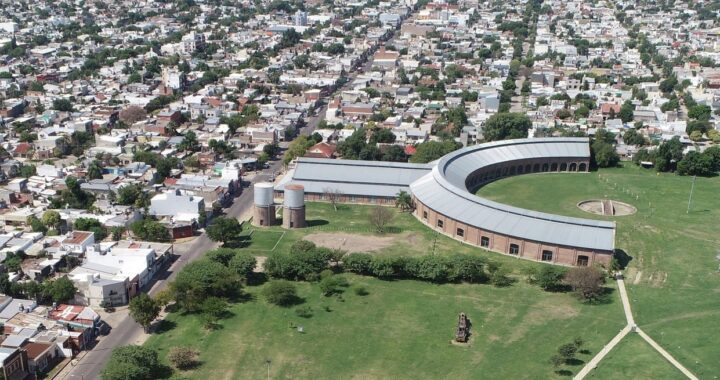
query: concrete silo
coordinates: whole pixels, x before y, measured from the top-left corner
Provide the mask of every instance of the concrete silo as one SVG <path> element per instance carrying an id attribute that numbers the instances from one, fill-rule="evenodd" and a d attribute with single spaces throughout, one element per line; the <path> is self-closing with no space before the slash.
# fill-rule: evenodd
<path id="1" fill-rule="evenodd" d="M 289 184 L 284 187 L 283 223 L 283 228 L 302 228 L 306 227 L 305 212 L 304 187 L 298 184 Z"/>
<path id="2" fill-rule="evenodd" d="M 258 226 L 268 226 L 276 224 L 274 198 L 274 187 L 272 183 L 264 182 L 254 184 L 254 204 L 253 225 Z"/>

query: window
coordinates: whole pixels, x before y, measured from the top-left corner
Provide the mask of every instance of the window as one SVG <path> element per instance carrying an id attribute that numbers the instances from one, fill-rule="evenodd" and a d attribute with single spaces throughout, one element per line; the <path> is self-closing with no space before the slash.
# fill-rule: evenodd
<path id="1" fill-rule="evenodd" d="M 460 237 L 464 237 L 464 230 L 461 228 L 457 228 L 456 233 L 456 235 Z"/>
<path id="2" fill-rule="evenodd" d="M 437 220 L 437 227 L 439 228 L 443 228 L 444 224 L 443 220 Z"/>
<path id="3" fill-rule="evenodd" d="M 567 171 L 567 163 L 561 163 L 560 167 L 560 171 Z"/>
<path id="4" fill-rule="evenodd" d="M 262 219 L 260 219 L 260 224 L 259 222 L 260 226 L 262 226 L 264 225 L 264 220 Z"/>
<path id="5" fill-rule="evenodd" d="M 588 266 L 589 260 L 588 256 L 580 255 L 577 259 L 577 266 Z"/>
<path id="6" fill-rule="evenodd" d="M 518 245 L 516 244 L 510 244 L 510 246 L 509 253 L 513 255 L 518 255 L 520 250 Z"/>
<path id="7" fill-rule="evenodd" d="M 533 167 L 533 172 L 539 172 L 540 170 L 540 166 L 539 164 L 535 164 Z"/>
<path id="8" fill-rule="evenodd" d="M 554 172 L 558 171 L 558 165 L 557 163 L 553 163 L 551 164 L 551 168 L 550 170 Z"/>
<path id="9" fill-rule="evenodd" d="M 541 260 L 544 261 L 552 261 L 553 257 L 553 252 L 548 250 L 543 250 L 542 252 L 542 256 Z"/>
<path id="10" fill-rule="evenodd" d="M 489 237 L 485 236 L 482 236 L 480 242 L 482 247 L 488 248 L 490 244 L 490 240 Z"/>
<path id="11" fill-rule="evenodd" d="M 427 220 L 428 219 L 428 215 L 427 211 L 423 211 L 422 216 L 423 220 Z"/>

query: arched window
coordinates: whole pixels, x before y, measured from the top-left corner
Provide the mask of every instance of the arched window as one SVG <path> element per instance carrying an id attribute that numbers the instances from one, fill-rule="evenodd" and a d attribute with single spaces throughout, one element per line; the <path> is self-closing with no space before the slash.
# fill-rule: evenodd
<path id="1" fill-rule="evenodd" d="M 567 163 L 561 163 L 560 167 L 560 171 L 567 171 Z"/>
<path id="2" fill-rule="evenodd" d="M 459 237 L 464 237 L 464 230 L 461 228 L 457 228 L 456 231 L 456 235 Z"/>
<path id="3" fill-rule="evenodd" d="M 550 170 L 554 172 L 558 171 L 558 164 L 556 163 L 552 163 L 551 168 Z"/>
<path id="4" fill-rule="evenodd" d="M 513 255 L 517 255 L 521 252 L 520 251 L 519 245 L 515 244 L 510 244 L 509 253 Z"/>
<path id="5" fill-rule="evenodd" d="M 549 250 L 543 250 L 541 260 L 549 262 L 553 260 L 553 252 Z"/>
<path id="6" fill-rule="evenodd" d="M 576 163 L 571 163 L 569 167 L 569 171 L 574 172 L 577 170 L 577 166 Z"/>
<path id="7" fill-rule="evenodd" d="M 539 164 L 535 164 L 533 167 L 533 172 L 535 172 L 535 173 L 540 171 L 540 166 Z"/>
<path id="8" fill-rule="evenodd" d="M 583 255 L 579 255 L 577 258 L 577 266 L 588 266 L 589 260 L 588 256 Z"/>
<path id="9" fill-rule="evenodd" d="M 509 173 L 510 175 L 514 175 L 516 174 L 516 170 L 517 170 L 516 166 L 511 166 L 510 169 Z"/>
<path id="10" fill-rule="evenodd" d="M 542 172 L 547 172 L 549 169 L 549 165 L 546 163 L 542 165 Z"/>
<path id="11" fill-rule="evenodd" d="M 523 167 L 522 165 L 518 165 L 517 168 L 517 172 L 518 174 L 522 174 L 523 172 Z"/>
<path id="12" fill-rule="evenodd" d="M 586 163 L 580 163 L 579 167 L 579 171 L 583 172 L 587 170 Z"/>

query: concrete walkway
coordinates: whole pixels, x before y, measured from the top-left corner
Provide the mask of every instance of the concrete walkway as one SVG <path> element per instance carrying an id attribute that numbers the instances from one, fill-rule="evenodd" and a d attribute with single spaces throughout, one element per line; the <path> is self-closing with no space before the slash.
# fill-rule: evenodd
<path id="1" fill-rule="evenodd" d="M 688 378 L 692 380 L 697 380 L 697 377 L 694 375 L 644 332 L 636 325 L 633 317 L 629 300 L 622 275 L 618 275 L 616 278 L 627 323 L 627 325 L 599 352 L 583 367 L 573 379 L 578 380 L 584 379 L 592 370 L 596 368 L 599 363 L 627 334 L 633 331 L 636 332 L 657 351 L 670 363 L 680 371 Z"/>

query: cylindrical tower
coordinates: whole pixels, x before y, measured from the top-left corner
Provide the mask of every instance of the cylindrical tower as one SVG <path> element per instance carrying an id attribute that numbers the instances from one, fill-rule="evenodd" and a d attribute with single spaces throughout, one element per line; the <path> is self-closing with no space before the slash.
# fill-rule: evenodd
<path id="1" fill-rule="evenodd" d="M 302 228 L 306 227 L 305 212 L 304 187 L 299 184 L 289 184 L 284 187 L 283 223 L 283 228 Z"/>
<path id="2" fill-rule="evenodd" d="M 268 226 L 276 224 L 274 200 L 274 187 L 272 183 L 264 182 L 254 184 L 254 206 L 253 225 L 258 226 Z"/>

